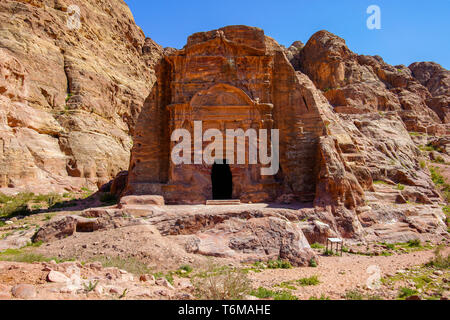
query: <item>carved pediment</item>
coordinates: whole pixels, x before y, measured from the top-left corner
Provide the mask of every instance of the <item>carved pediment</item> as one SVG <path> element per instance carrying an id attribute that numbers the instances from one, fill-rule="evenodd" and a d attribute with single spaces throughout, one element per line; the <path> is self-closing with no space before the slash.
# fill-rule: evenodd
<path id="1" fill-rule="evenodd" d="M 196 108 L 204 106 L 254 106 L 255 104 L 249 96 L 242 90 L 236 87 L 230 85 L 224 84 L 218 84 L 206 90 L 202 90 L 195 94 L 190 103 L 191 107 Z"/>

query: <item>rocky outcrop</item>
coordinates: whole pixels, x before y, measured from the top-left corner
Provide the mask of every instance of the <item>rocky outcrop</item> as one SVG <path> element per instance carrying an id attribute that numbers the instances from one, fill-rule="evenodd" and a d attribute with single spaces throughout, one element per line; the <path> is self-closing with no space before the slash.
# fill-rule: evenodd
<path id="1" fill-rule="evenodd" d="M 314 252 L 310 247 L 307 240 L 298 224 L 293 223 L 274 217 L 268 218 L 257 218 L 247 220 L 235 219 L 230 219 L 210 230 L 197 234 L 191 239 L 187 245 L 187 251 L 210 256 L 239 258 L 240 261 L 245 262 L 266 261 L 272 259 L 281 259 L 289 261 L 295 266 L 308 266 L 311 260 L 317 258 Z"/>
<path id="2" fill-rule="evenodd" d="M 296 67 L 310 77 L 317 87 L 322 90 L 336 112 L 346 114 L 359 114 L 364 113 L 394 111 L 401 117 L 409 131 L 425 132 L 429 134 L 446 134 L 448 128 L 443 125 L 438 115 L 435 111 L 440 109 L 431 105 L 430 100 L 434 95 L 413 76 L 411 70 L 402 65 L 392 66 L 385 63 L 381 57 L 358 55 L 349 50 L 343 39 L 326 31 L 320 31 L 315 33 L 299 53 L 297 58 L 299 62 Z"/>
<path id="3" fill-rule="evenodd" d="M 107 182 L 122 170 L 127 168 L 129 161 L 129 151 L 132 145 L 130 135 L 133 131 L 135 122 L 145 99 L 155 78 L 153 68 L 163 49 L 150 39 L 146 39 L 142 31 L 135 25 L 131 12 L 122 0 L 106 1 L 83 1 L 49 0 L 32 2 L 4 0 L 0 6 L 0 188 L 25 188 L 38 193 L 76 189 L 84 186 L 93 189 Z M 80 29 L 71 29 L 68 20 L 74 18 L 68 10 L 70 5 L 78 5 L 81 11 Z"/>
<path id="4" fill-rule="evenodd" d="M 412 76 L 418 80 L 421 84 L 427 88 L 431 95 L 426 101 L 427 105 L 433 110 L 434 110 L 443 122 L 446 123 L 450 122 L 450 116 L 449 112 L 450 104 L 450 72 L 438 64 L 433 62 L 417 62 L 410 65 L 409 68 L 412 72 Z"/>

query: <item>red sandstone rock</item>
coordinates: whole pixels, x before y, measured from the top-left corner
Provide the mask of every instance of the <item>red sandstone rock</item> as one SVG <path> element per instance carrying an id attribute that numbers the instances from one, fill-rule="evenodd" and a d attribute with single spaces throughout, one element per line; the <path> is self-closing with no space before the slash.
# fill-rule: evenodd
<path id="1" fill-rule="evenodd" d="M 4 31 L 0 40 L 0 143 L 3 151 L 0 155 L 0 188 L 12 187 L 21 190 L 30 190 L 36 193 L 79 189 L 84 186 L 94 189 L 107 182 L 119 172 L 127 168 L 129 161 L 129 151 L 132 145 L 130 136 L 141 107 L 155 78 L 153 68 L 163 50 L 150 39 L 146 39 L 141 29 L 135 25 L 131 12 L 123 1 L 88 0 L 84 1 L 48 0 L 31 2 L 5 0 L 0 2 L 0 29 Z M 67 25 L 69 5 L 78 5 L 81 10 L 81 30 L 70 30 Z"/>
<path id="2" fill-rule="evenodd" d="M 161 196 L 149 195 L 145 195 L 147 196 L 126 196 L 121 198 L 120 202 L 120 206 L 133 205 L 152 205 L 163 206 L 164 204 L 164 198 Z"/>
<path id="3" fill-rule="evenodd" d="M 326 31 L 319 31 L 313 35 L 305 46 L 298 54 L 298 69 L 307 74 L 324 94 L 338 113 L 357 114 L 382 111 L 395 111 L 403 120 L 409 130 L 414 131 L 444 134 L 449 130 L 442 125 L 438 115 L 443 119 L 442 105 L 446 98 L 439 98 L 441 102 L 430 103 L 432 96 L 425 86 L 426 76 L 417 75 L 422 79 L 422 84 L 413 77 L 411 70 L 403 66 L 392 66 L 387 64 L 378 56 L 360 56 L 350 51 L 343 39 Z M 448 71 L 438 68 L 434 82 L 444 78 L 442 88 L 448 87 Z M 412 64 L 412 70 L 416 70 L 417 74 L 421 74 L 420 67 Z M 445 95 L 448 97 L 448 90 Z"/>
<path id="4" fill-rule="evenodd" d="M 26 299 L 24 300 L 32 299 L 36 298 L 37 294 L 36 289 L 33 285 L 25 284 L 21 284 L 14 286 L 11 291 L 13 296 L 16 298 L 21 299 Z"/>
<path id="5" fill-rule="evenodd" d="M 213 229 L 198 234 L 192 238 L 188 245 L 188 251 L 210 256 L 223 257 L 232 257 L 241 260 L 242 262 L 255 261 L 263 261 L 281 258 L 289 261 L 296 266 L 308 266 L 311 259 L 316 258 L 315 253 L 311 249 L 300 227 L 296 224 L 277 218 L 272 217 L 270 218 L 256 218 L 248 220 L 234 219 L 230 219 L 223 223 L 218 225 Z"/>
<path id="6" fill-rule="evenodd" d="M 420 83 L 428 89 L 432 96 L 425 101 L 429 107 L 435 111 L 443 122 L 448 123 L 450 120 L 449 110 L 450 106 L 450 72 L 438 64 L 433 62 L 417 62 L 410 65 L 409 68 L 412 72 L 412 76 L 417 79 Z"/>

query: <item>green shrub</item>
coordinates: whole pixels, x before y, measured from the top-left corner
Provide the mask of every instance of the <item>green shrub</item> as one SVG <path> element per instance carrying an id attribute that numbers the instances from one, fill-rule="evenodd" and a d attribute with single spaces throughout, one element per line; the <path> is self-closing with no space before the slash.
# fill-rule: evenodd
<path id="1" fill-rule="evenodd" d="M 313 258 L 312 257 L 309 261 L 309 266 L 312 267 L 317 267 L 317 263 L 315 259 Z"/>
<path id="2" fill-rule="evenodd" d="M 429 168 L 431 176 L 433 182 L 438 186 L 444 185 L 445 183 L 444 177 L 443 177 L 438 168 L 432 167 Z"/>
<path id="3" fill-rule="evenodd" d="M 326 296 L 323 294 L 319 297 L 321 298 L 317 298 L 316 296 L 312 296 L 308 299 L 311 300 L 330 300 L 330 297 Z"/>
<path id="4" fill-rule="evenodd" d="M 325 248 L 324 245 L 323 245 L 319 243 L 314 243 L 310 245 L 311 248 L 316 249 L 321 249 Z"/>
<path id="5" fill-rule="evenodd" d="M 408 241 L 407 245 L 409 246 L 407 247 L 421 247 L 421 241 L 418 239 L 414 239 L 416 240 L 412 240 Z"/>
<path id="6" fill-rule="evenodd" d="M 279 260 L 269 260 L 267 263 L 267 267 L 270 269 L 288 269 L 292 268 L 292 266 L 290 262 L 285 260 L 277 259 Z"/>
<path id="7" fill-rule="evenodd" d="M 424 169 L 426 166 L 426 162 L 422 160 L 419 162 L 421 169 Z"/>
<path id="8" fill-rule="evenodd" d="M 320 282 L 317 275 L 315 275 L 308 278 L 302 278 L 298 280 L 296 280 L 296 284 L 297 283 L 302 286 L 311 286 L 318 285 Z"/>
<path id="9" fill-rule="evenodd" d="M 257 297 L 261 299 L 266 299 L 271 298 L 275 295 L 275 291 L 273 291 L 263 287 L 259 287 L 259 288 L 250 292 L 250 295 Z"/>
<path id="10" fill-rule="evenodd" d="M 405 188 L 405 186 L 399 183 L 397 186 L 397 189 L 401 191 L 403 191 Z"/>
<path id="11" fill-rule="evenodd" d="M 347 292 L 346 290 L 345 299 L 348 300 L 364 300 L 364 295 L 360 292 L 356 290 L 348 290 Z"/>
<path id="12" fill-rule="evenodd" d="M 285 290 L 279 291 L 275 291 L 261 287 L 260 287 L 256 290 L 251 290 L 250 295 L 257 297 L 261 299 L 267 299 L 272 298 L 275 300 L 297 300 L 299 299 L 290 292 Z"/>
<path id="13" fill-rule="evenodd" d="M 193 268 L 191 266 L 187 265 L 182 265 L 175 273 L 179 276 L 184 277 L 188 277 L 189 275 L 193 270 Z"/>
<path id="14" fill-rule="evenodd" d="M 445 164 L 445 160 L 440 156 L 437 156 L 435 160 L 432 162 L 443 164 Z"/>
<path id="15" fill-rule="evenodd" d="M 395 248 L 395 244 L 389 243 L 388 244 L 384 243 L 383 245 L 385 245 L 387 249 L 389 249 L 394 250 Z"/>
<path id="16" fill-rule="evenodd" d="M 226 267 L 218 267 L 212 264 L 203 272 L 196 276 L 192 277 L 191 281 L 194 287 L 195 296 L 199 299 L 204 300 L 242 300 L 250 291 L 250 281 L 244 271 L 238 269 L 225 266 Z"/>
<path id="17" fill-rule="evenodd" d="M 440 246 L 435 249 L 433 259 L 426 264 L 426 266 L 441 269 L 449 269 L 450 267 L 450 255 L 447 255 L 445 258 L 442 254 L 442 249 L 444 249 Z"/>
<path id="18" fill-rule="evenodd" d="M 417 290 L 409 288 L 403 287 L 402 286 L 399 290 L 398 297 L 401 298 L 406 298 L 417 294 L 418 292 Z"/>

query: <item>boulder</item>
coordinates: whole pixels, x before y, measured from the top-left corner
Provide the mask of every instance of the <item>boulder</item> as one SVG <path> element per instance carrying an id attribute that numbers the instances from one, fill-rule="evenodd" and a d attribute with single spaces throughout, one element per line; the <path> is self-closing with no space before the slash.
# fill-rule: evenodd
<path id="1" fill-rule="evenodd" d="M 12 294 L 15 298 L 27 300 L 30 299 L 35 299 L 37 296 L 37 292 L 35 286 L 28 284 L 21 284 L 14 286 L 11 291 Z"/>
<path id="2" fill-rule="evenodd" d="M 299 225 L 279 218 L 271 217 L 264 218 L 254 218 L 247 220 L 238 219 L 236 218 L 230 219 L 210 230 L 197 234 L 191 238 L 187 244 L 188 251 L 209 256 L 227 257 L 231 257 L 239 259 L 244 262 L 255 261 L 264 261 L 272 259 L 283 259 L 288 261 L 295 266 L 308 266 L 311 259 L 316 257 L 314 252 L 310 247 Z"/>
<path id="3" fill-rule="evenodd" d="M 129 205 L 151 205 L 164 206 L 164 199 L 162 196 L 152 195 L 142 195 L 140 196 L 126 196 L 121 198 L 119 206 L 121 207 Z"/>
<path id="4" fill-rule="evenodd" d="M 52 270 L 52 271 L 49 272 L 47 276 L 47 281 L 55 283 L 66 283 L 70 282 L 70 280 L 67 276 L 60 272 Z"/>

